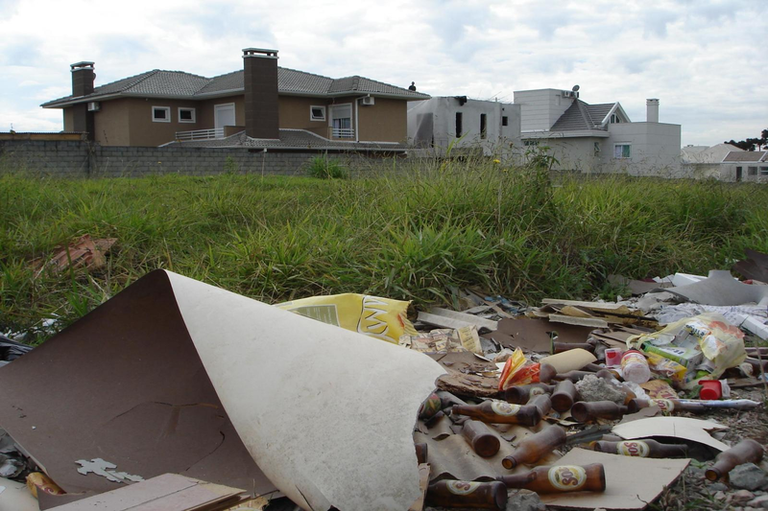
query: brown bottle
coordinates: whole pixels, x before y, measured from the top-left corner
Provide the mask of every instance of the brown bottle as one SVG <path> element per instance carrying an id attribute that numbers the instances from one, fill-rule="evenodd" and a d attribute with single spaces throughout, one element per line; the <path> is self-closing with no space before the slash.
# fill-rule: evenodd
<path id="1" fill-rule="evenodd" d="M 415 443 L 415 448 L 417 459 L 418 464 L 428 463 L 428 443 Z"/>
<path id="2" fill-rule="evenodd" d="M 504 398 L 507 402 L 515 404 L 522 404 L 527 403 L 530 398 L 536 395 L 544 393 L 551 393 L 556 386 L 539 383 L 531 384 L 511 387 L 504 391 Z"/>
<path id="3" fill-rule="evenodd" d="M 465 421 L 462 426 L 462 435 L 470 445 L 475 453 L 482 457 L 492 457 L 500 450 L 500 442 L 497 436 L 492 433 L 488 427 L 482 422 L 470 419 Z"/>
<path id="4" fill-rule="evenodd" d="M 643 440 L 628 440 L 616 442 L 606 441 L 598 441 L 594 442 L 594 450 L 600 452 L 611 453 L 626 456 L 657 458 L 670 458 L 687 457 L 687 445 L 675 444 L 663 444 L 651 439 Z"/>
<path id="5" fill-rule="evenodd" d="M 520 442 L 514 453 L 502 459 L 502 465 L 507 469 L 512 469 L 521 464 L 527 464 L 534 463 L 566 442 L 566 434 L 564 429 L 558 426 L 551 426 L 535 434 L 527 437 Z"/>
<path id="6" fill-rule="evenodd" d="M 477 405 L 453 405 L 451 414 L 455 414 L 464 415 L 489 423 L 521 424 L 527 426 L 535 426 L 541 419 L 541 415 L 538 407 L 527 405 L 523 406 L 509 403 L 502 401 L 490 400 Z"/>
<path id="7" fill-rule="evenodd" d="M 551 399 L 552 407 L 558 412 L 562 413 L 570 409 L 575 401 L 578 401 L 579 397 L 576 389 L 574 383 L 569 380 L 563 380 L 557 385 L 550 398 Z"/>
<path id="8" fill-rule="evenodd" d="M 558 493 L 582 491 L 604 492 L 606 487 L 606 482 L 604 466 L 598 463 L 581 466 L 548 466 L 536 467 L 527 473 L 496 477 L 508 488 L 522 488 L 542 494 L 549 493 Z"/>
<path id="9" fill-rule="evenodd" d="M 528 405 L 538 407 L 541 417 L 545 416 L 550 412 L 552 408 L 552 404 L 549 395 L 545 394 L 541 394 L 531 397 L 527 404 Z"/>
<path id="10" fill-rule="evenodd" d="M 490 509 L 505 510 L 507 502 L 507 487 L 502 483 L 497 481 L 485 482 L 446 480 L 441 480 L 428 486 L 425 502 L 428 505 L 433 506 Z"/>
<path id="11" fill-rule="evenodd" d="M 577 421 L 582 423 L 595 420 L 599 418 L 610 419 L 618 419 L 629 413 L 634 412 L 626 406 L 607 401 L 589 402 L 580 401 L 574 404 L 571 409 L 571 415 Z"/>
<path id="12" fill-rule="evenodd" d="M 555 376 L 557 375 L 557 371 L 555 367 L 551 365 L 546 363 L 540 364 L 539 377 L 539 381 L 542 383 L 550 383 Z"/>
<path id="13" fill-rule="evenodd" d="M 732 470 L 735 466 L 746 463 L 759 463 L 762 459 L 764 454 L 763 448 L 759 443 L 752 439 L 745 439 L 734 446 L 727 450 L 722 452 L 716 457 L 714 465 L 705 472 L 706 478 L 712 481 L 715 481 Z"/>
<path id="14" fill-rule="evenodd" d="M 583 349 L 590 352 L 594 352 L 595 348 L 595 345 L 591 343 L 570 343 L 551 341 L 550 353 L 554 355 L 560 353 L 574 349 L 579 348 Z"/>

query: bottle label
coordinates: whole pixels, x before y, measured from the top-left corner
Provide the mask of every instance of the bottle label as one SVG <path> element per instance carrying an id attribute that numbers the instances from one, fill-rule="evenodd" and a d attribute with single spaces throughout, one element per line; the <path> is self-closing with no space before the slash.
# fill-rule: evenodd
<path id="1" fill-rule="evenodd" d="M 640 441 L 622 441 L 617 444 L 617 454 L 625 456 L 644 457 L 648 457 L 650 449 L 647 443 Z"/>
<path id="2" fill-rule="evenodd" d="M 456 495 L 467 495 L 472 493 L 480 486 L 480 482 L 476 482 L 462 481 L 455 480 L 453 481 L 447 481 L 446 484 L 448 491 Z"/>
<path id="3" fill-rule="evenodd" d="M 513 416 L 517 415 L 520 409 L 520 405 L 512 404 L 502 401 L 491 401 L 491 408 L 494 413 L 498 415 L 505 416 Z"/>
<path id="4" fill-rule="evenodd" d="M 665 399 L 652 399 L 651 404 L 658 406 L 663 413 L 671 413 L 674 409 L 674 404 L 671 400 Z"/>
<path id="5" fill-rule="evenodd" d="M 549 481 L 554 488 L 563 491 L 577 491 L 585 485 L 587 478 L 586 472 L 584 468 L 579 466 L 557 466 L 551 468 L 548 472 L 548 477 Z"/>

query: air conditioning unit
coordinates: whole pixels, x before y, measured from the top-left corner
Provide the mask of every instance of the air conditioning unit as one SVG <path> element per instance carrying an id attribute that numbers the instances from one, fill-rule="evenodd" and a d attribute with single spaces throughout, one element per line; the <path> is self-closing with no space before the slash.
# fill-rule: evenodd
<path id="1" fill-rule="evenodd" d="M 87 110 L 90 111 L 99 111 L 100 109 L 100 104 L 101 103 L 93 101 L 95 102 L 88 102 L 87 106 Z"/>
<path id="2" fill-rule="evenodd" d="M 375 103 L 375 98 L 371 96 L 365 96 L 367 97 L 363 97 L 361 101 L 361 105 L 366 106 L 373 106 Z"/>
<path id="3" fill-rule="evenodd" d="M 562 96 L 565 98 L 573 98 L 574 96 L 574 92 L 572 91 L 562 91 Z"/>

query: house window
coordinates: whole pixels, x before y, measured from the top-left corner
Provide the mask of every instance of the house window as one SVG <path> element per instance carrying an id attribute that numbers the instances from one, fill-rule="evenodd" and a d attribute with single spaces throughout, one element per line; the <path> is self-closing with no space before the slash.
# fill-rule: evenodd
<path id="1" fill-rule="evenodd" d="M 614 158 L 622 159 L 631 158 L 631 144 L 614 144 Z"/>
<path id="2" fill-rule="evenodd" d="M 763 176 L 768 175 L 768 167 L 760 167 L 760 175 Z"/>
<path id="3" fill-rule="evenodd" d="M 458 138 L 462 136 L 463 127 L 462 124 L 462 112 L 456 112 L 455 117 L 455 127 L 456 137 Z"/>
<path id="4" fill-rule="evenodd" d="M 537 140 L 524 140 L 523 142 L 524 146 L 537 146 L 539 145 L 539 141 Z"/>
<path id="5" fill-rule="evenodd" d="M 756 176 L 757 174 L 757 167 L 753 167 L 751 166 L 749 167 L 748 168 L 748 176 Z"/>
<path id="6" fill-rule="evenodd" d="M 310 106 L 310 121 L 326 121 L 326 106 Z"/>
<path id="7" fill-rule="evenodd" d="M 487 128 L 486 124 L 487 118 L 486 114 L 481 114 L 480 117 L 480 131 L 481 139 L 486 139 L 487 137 Z"/>
<path id="8" fill-rule="evenodd" d="M 508 126 L 508 117 L 506 116 L 502 116 L 502 126 Z"/>
<path id="9" fill-rule="evenodd" d="M 594 142 L 593 148 L 593 152 L 595 156 L 598 156 L 600 154 L 601 150 L 600 143 L 598 142 Z"/>
<path id="10" fill-rule="evenodd" d="M 164 122 L 168 123 L 171 122 L 171 107 L 166 107 L 152 106 L 152 122 Z"/>
<path id="11" fill-rule="evenodd" d="M 351 139 L 355 138 L 355 131 L 352 125 L 352 104 L 344 104 L 342 105 L 335 105 L 331 106 L 331 116 L 330 125 L 332 129 L 332 136 L 335 138 Z"/>
<path id="12" fill-rule="evenodd" d="M 621 123 L 621 120 L 618 115 L 614 113 L 615 114 L 611 114 L 610 121 L 611 124 L 616 123 Z"/>
<path id="13" fill-rule="evenodd" d="M 178 123 L 196 123 L 196 108 L 188 108 L 180 107 L 178 110 Z"/>

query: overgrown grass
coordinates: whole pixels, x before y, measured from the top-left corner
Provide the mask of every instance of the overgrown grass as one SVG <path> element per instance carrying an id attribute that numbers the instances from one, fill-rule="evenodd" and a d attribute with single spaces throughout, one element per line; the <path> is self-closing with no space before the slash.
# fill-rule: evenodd
<path id="1" fill-rule="evenodd" d="M 471 286 L 516 299 L 535 301 L 543 297 L 586 298 L 611 292 L 605 277 L 614 272 L 637 278 L 681 271 L 705 274 L 711 268 L 727 268 L 749 248 L 768 253 L 768 188 L 757 185 L 665 180 L 619 176 L 557 176 L 554 186 L 547 172 L 537 168 L 509 169 L 485 160 L 412 163 L 394 160 L 381 162 L 380 168 L 352 169 L 356 178 L 343 180 L 225 174 L 213 177 L 160 176 L 136 179 L 62 180 L 7 174 L 0 176 L 0 332 L 35 330 L 43 318 L 58 317 L 65 326 L 152 269 L 164 268 L 268 302 L 324 293 L 361 292 L 414 300 L 418 304 L 449 303 L 456 288 Z M 37 276 L 29 261 L 50 256 L 57 245 L 65 244 L 87 233 L 94 237 L 117 237 L 105 268 L 90 273 L 83 269 Z"/>

